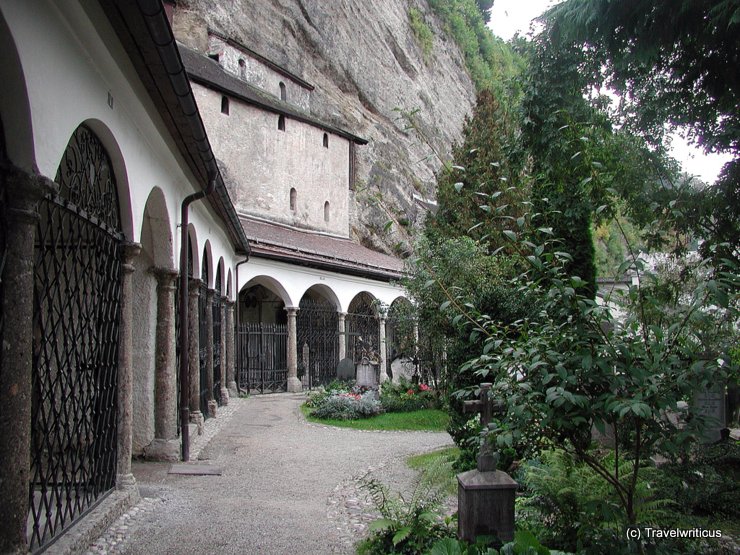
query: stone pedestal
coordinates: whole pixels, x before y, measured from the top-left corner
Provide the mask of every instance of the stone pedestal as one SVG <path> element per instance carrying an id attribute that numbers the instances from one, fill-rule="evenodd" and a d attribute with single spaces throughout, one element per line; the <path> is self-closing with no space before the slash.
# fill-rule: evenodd
<path id="1" fill-rule="evenodd" d="M 37 207 L 44 194 L 53 190 L 54 184 L 45 178 L 28 174 L 19 169 L 0 165 L 0 187 L 4 187 L 4 213 L 0 214 L 5 220 L 5 258 L 1 276 L 4 294 L 0 300 L 5 321 L 0 340 L 0 470 L 0 553 L 27 552 L 26 533 L 29 505 L 29 488 L 32 406 L 32 338 L 34 270 L 34 240 L 39 217 Z"/>
<path id="2" fill-rule="evenodd" d="M 297 364 L 298 360 L 297 343 L 297 338 L 296 317 L 298 309 L 294 307 L 286 308 L 288 318 L 287 357 L 288 374 L 287 381 L 287 390 L 294 393 L 303 391 L 303 387 L 301 382 L 297 376 Z"/>
<path id="3" fill-rule="evenodd" d="M 492 471 L 482 472 L 476 469 L 458 475 L 458 535 L 460 539 L 474 543 L 477 537 L 483 535 L 496 536 L 504 543 L 513 540 L 515 527 L 514 522 L 514 505 L 515 495 L 518 485 L 509 475 L 501 471 Z"/>
<path id="4" fill-rule="evenodd" d="M 227 346 L 226 348 L 228 331 L 226 319 L 226 314 L 228 298 L 224 296 L 221 298 L 220 309 L 220 327 L 221 331 L 220 338 L 220 358 L 219 365 L 221 369 L 220 384 L 221 405 L 227 406 L 229 402 L 229 396 L 227 370 Z"/>
<path id="5" fill-rule="evenodd" d="M 136 482 L 131 470 L 132 440 L 133 406 L 133 369 L 132 365 L 133 333 L 133 322 L 132 305 L 133 301 L 132 282 L 132 276 L 134 269 L 133 261 L 141 250 L 141 245 L 133 243 L 129 243 L 124 246 L 121 286 L 118 368 L 118 442 L 116 487 L 120 489 L 135 487 Z"/>
<path id="6" fill-rule="evenodd" d="M 198 311 L 200 279 L 194 278 L 189 280 L 189 304 L 188 309 L 189 315 L 188 322 L 189 354 L 188 358 L 189 364 L 190 390 L 189 394 L 190 416 L 190 421 L 198 426 L 198 435 L 202 434 L 204 421 L 204 417 L 200 409 L 200 358 L 199 351 L 200 347 L 199 342 L 199 309 Z"/>
<path id="7" fill-rule="evenodd" d="M 377 377 L 377 372 L 378 364 L 369 362 L 365 357 L 361 362 L 357 364 L 356 371 L 356 386 L 364 386 L 373 387 L 378 385 Z"/>
<path id="8" fill-rule="evenodd" d="M 386 366 L 387 353 L 386 352 L 386 319 L 384 314 L 381 314 L 379 318 L 379 342 L 378 351 L 380 359 L 379 364 L 379 384 L 383 384 L 388 378 Z"/>
<path id="9" fill-rule="evenodd" d="M 181 447 L 177 432 L 177 397 L 175 337 L 175 281 L 178 275 L 176 271 L 168 269 L 155 269 L 154 273 L 158 279 L 157 300 L 156 350 L 155 359 L 155 439 L 144 450 L 144 456 L 149 460 L 178 461 Z"/>
<path id="10" fill-rule="evenodd" d="M 226 379 L 230 396 L 238 397 L 238 389 L 236 381 L 235 348 L 235 335 L 234 310 L 235 302 L 229 300 L 226 304 L 226 326 L 225 330 L 226 338 Z"/>

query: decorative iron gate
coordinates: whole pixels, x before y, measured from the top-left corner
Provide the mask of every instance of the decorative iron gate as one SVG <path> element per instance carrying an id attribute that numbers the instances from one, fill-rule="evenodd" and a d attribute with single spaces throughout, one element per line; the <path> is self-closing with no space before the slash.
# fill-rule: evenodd
<path id="1" fill-rule="evenodd" d="M 379 322 L 377 318 L 371 301 L 367 296 L 363 295 L 352 302 L 345 321 L 346 354 L 356 362 L 362 359 L 364 350 L 369 350 L 379 355 L 380 335 Z"/>
<path id="2" fill-rule="evenodd" d="M 216 288 L 212 305 L 213 331 L 213 397 L 220 405 L 222 404 L 221 391 L 221 382 L 222 380 L 221 373 L 221 306 L 222 308 L 220 277 L 220 267 L 216 277 Z"/>
<path id="3" fill-rule="evenodd" d="M 300 309 L 297 314 L 296 321 L 299 376 L 304 385 L 310 388 L 327 384 L 336 378 L 339 360 L 338 345 L 338 314 L 336 309 L 332 304 L 305 298 L 300 303 Z"/>
<path id="4" fill-rule="evenodd" d="M 199 401 L 200 410 L 204 418 L 209 418 L 208 404 L 209 394 L 207 370 L 208 342 L 207 303 L 207 273 L 204 266 L 203 279 L 199 286 L 198 310 L 199 318 L 199 350 L 200 402 Z"/>
<path id="5" fill-rule="evenodd" d="M 110 160 L 98 138 L 86 126 L 80 126 L 73 135 L 61 161 L 56 177 L 60 192 L 44 199 L 39 206 L 40 216 L 35 247 L 32 394 L 32 435 L 29 531 L 29 544 L 33 551 L 43 548 L 104 497 L 115 486 L 117 443 L 117 416 L 118 352 L 121 282 L 121 234 L 117 191 Z"/>
<path id="6" fill-rule="evenodd" d="M 239 388 L 249 392 L 258 391 L 262 393 L 269 393 L 287 391 L 287 326 L 279 324 L 249 323 L 244 323 L 239 325 L 238 336 L 238 372 Z"/>

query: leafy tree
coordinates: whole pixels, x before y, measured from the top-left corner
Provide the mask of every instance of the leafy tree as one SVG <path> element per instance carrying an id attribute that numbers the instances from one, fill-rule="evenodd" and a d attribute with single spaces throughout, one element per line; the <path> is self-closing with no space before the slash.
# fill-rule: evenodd
<path id="1" fill-rule="evenodd" d="M 496 396 L 508 405 L 503 428 L 492 430 L 499 447 L 512 446 L 521 435 L 532 434 L 548 439 L 590 467 L 610 486 L 629 525 L 639 523 L 638 480 L 641 468 L 655 451 L 676 457 L 696 436 L 703 420 L 696 415 L 680 430 L 665 417 L 667 412 L 679 413 L 678 404 L 711 384 L 724 383 L 729 371 L 736 372 L 727 350 L 708 358 L 692 338 L 692 324 L 712 305 L 721 306 L 732 313 L 732 321 L 738 317 L 738 298 L 727 294 L 739 285 L 737 273 L 723 273 L 712 279 L 700 281 L 683 302 L 674 306 L 670 318 L 657 320 L 650 308 L 662 305 L 652 290 L 637 285 L 630 288 L 627 298 L 633 307 L 624 323 L 616 326 L 608 309 L 584 294 L 584 281 L 565 272 L 569 257 L 561 251 L 558 241 L 547 238 L 547 230 L 541 230 L 539 240 L 515 241 L 531 265 L 517 280 L 516 294 L 525 292 L 543 300 L 540 306 L 521 320 L 502 322 L 493 315 L 480 319 L 479 333 L 486 336 L 483 353 L 462 367 L 476 372 L 480 379 L 493 380 Z M 615 438 L 614 463 L 608 465 L 590 450 L 592 427 L 604 433 L 608 428 Z M 626 262 L 647 275 L 645 265 L 639 258 Z M 530 221 L 535 224 L 539 218 L 535 214 Z"/>
<path id="2" fill-rule="evenodd" d="M 518 126 L 513 115 L 505 110 L 490 91 L 484 90 L 479 93 L 473 117 L 466 120 L 463 132 L 463 144 L 452 148 L 453 163 L 445 166 L 437 176 L 437 193 L 438 211 L 426 220 L 427 237 L 443 239 L 466 235 L 480 242 L 492 253 L 502 242 L 501 231 L 516 228 L 516 212 L 512 209 L 528 199 L 526 163 L 518 143 Z M 496 210 L 491 207 L 491 200 L 496 200 Z"/>
<path id="3" fill-rule="evenodd" d="M 566 0 L 548 11 L 544 17 L 549 23 L 548 37 L 558 49 L 576 46 L 586 49 L 603 64 L 601 72 L 592 75 L 594 82 L 603 83 L 619 93 L 622 99 L 621 112 L 625 123 L 657 144 L 661 143 L 667 122 L 671 127 L 687 128 L 698 143 L 708 150 L 731 150 L 737 153 L 740 124 L 740 75 L 736 70 L 740 48 L 740 4 L 735 0 L 636 0 L 628 2 L 616 2 L 608 0 Z"/>

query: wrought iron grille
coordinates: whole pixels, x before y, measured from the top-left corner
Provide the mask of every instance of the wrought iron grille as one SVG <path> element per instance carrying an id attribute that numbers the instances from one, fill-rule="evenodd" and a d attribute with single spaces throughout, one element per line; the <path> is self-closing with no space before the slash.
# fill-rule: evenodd
<path id="1" fill-rule="evenodd" d="M 5 177 L 0 174 L 0 338 L 4 337 L 4 313 L 3 309 L 4 303 L 4 282 L 3 278 L 4 274 L 6 255 L 7 222 L 6 205 L 6 189 L 5 184 L 1 182 Z M 3 138 L 0 138 L 0 172 L 2 172 L 3 156 L 3 151 L 1 142 Z M 0 349 L 0 367 L 2 367 L 2 353 L 5 349 Z M 2 126 L 0 123 L 0 136 L 2 133 Z"/>
<path id="2" fill-rule="evenodd" d="M 209 392 L 207 370 L 208 342 L 207 303 L 207 288 L 204 281 L 199 286 L 198 310 L 199 320 L 199 349 L 200 403 L 200 410 L 204 418 L 208 418 L 209 414 L 208 407 Z"/>
<path id="3" fill-rule="evenodd" d="M 121 235 L 119 231 L 118 200 L 110 162 L 101 144 L 87 128 L 81 126 L 75 133 L 60 164 L 56 179 L 60 186 L 60 195 L 42 200 L 35 247 L 32 394 L 32 425 L 31 480 L 29 486 L 29 545 L 33 551 L 43 548 L 101 500 L 115 485 L 117 442 L 117 416 L 118 352 L 121 282 Z"/>
<path id="4" fill-rule="evenodd" d="M 346 348 L 347 355 L 358 361 L 362 358 L 363 343 L 367 345 L 370 350 L 379 353 L 380 336 L 379 333 L 379 324 L 373 308 L 370 302 L 362 298 L 359 302 L 353 303 L 352 310 L 346 315 L 345 326 L 346 332 L 345 334 L 347 343 Z"/>
<path id="5" fill-rule="evenodd" d="M 213 326 L 213 397 L 220 405 L 222 404 L 221 391 L 221 383 L 222 379 L 221 372 L 221 305 L 222 307 L 220 291 L 216 290 L 212 304 Z"/>
<path id="6" fill-rule="evenodd" d="M 336 308 L 331 304 L 310 299 L 303 299 L 300 303 L 296 319 L 299 376 L 305 387 L 311 388 L 327 384 L 336 378 L 339 360 L 338 343 L 339 339 L 338 330 L 338 314 Z"/>
<path id="7" fill-rule="evenodd" d="M 244 323 L 239 326 L 238 334 L 239 364 L 238 372 L 239 387 L 250 392 L 273 393 L 287 390 L 287 326 L 279 324 L 251 323 Z"/>
<path id="8" fill-rule="evenodd" d="M 175 303 L 174 317 L 175 321 L 175 350 L 176 360 L 175 373 L 176 377 L 177 403 L 176 417 L 177 425 L 177 434 L 180 435 L 181 423 L 180 415 L 181 405 L 181 401 L 180 397 L 181 393 L 180 366 L 181 347 L 180 338 L 180 295 L 181 279 L 179 275 L 175 281 L 174 303 Z"/>

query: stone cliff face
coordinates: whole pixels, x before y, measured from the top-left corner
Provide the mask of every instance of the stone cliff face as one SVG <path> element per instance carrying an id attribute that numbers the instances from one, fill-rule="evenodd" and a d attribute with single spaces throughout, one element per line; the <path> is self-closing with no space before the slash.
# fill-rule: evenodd
<path id="1" fill-rule="evenodd" d="M 350 193 L 350 235 L 368 246 L 387 252 L 402 252 L 400 245 L 409 242 L 409 229 L 420 220 L 423 211 L 413 195 L 434 199 L 434 174 L 441 164 L 430 146 L 423 143 L 415 132 L 409 131 L 399 111 L 416 111 L 417 124 L 439 154 L 447 154 L 451 144 L 460 138 L 464 117 L 471 112 L 475 99 L 475 91 L 458 47 L 443 31 L 439 20 L 423 0 L 330 0 L 179 0 L 175 27 L 180 41 L 185 35 L 194 48 L 204 49 L 203 24 L 242 43 L 313 84 L 317 88 L 311 93 L 310 112 L 317 117 L 369 140 L 369 145 L 357 147 L 356 186 Z M 411 28 L 409 14 L 411 8 L 418 10 L 434 34 L 432 49 L 426 57 Z M 387 230 L 385 224 L 392 219 L 398 223 Z"/>

